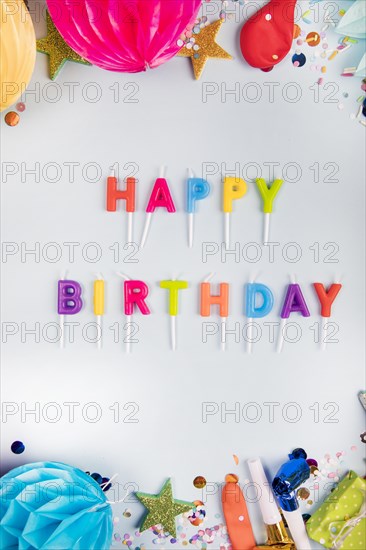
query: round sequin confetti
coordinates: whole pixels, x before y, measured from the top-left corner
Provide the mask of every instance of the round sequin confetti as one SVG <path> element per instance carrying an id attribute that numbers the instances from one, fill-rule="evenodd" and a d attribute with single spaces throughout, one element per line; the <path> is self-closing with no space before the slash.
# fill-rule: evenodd
<path id="1" fill-rule="evenodd" d="M 314 459 L 310 458 L 306 460 L 306 461 L 309 466 L 309 467 L 314 466 L 318 467 L 318 462 Z"/>
<path id="2" fill-rule="evenodd" d="M 306 61 L 306 57 L 303 53 L 297 54 L 298 53 L 294 54 L 292 58 L 292 62 L 295 67 L 301 67 L 305 65 Z"/>
<path id="3" fill-rule="evenodd" d="M 19 102 L 16 104 L 16 108 L 18 112 L 24 112 L 26 108 L 26 106 L 23 102 Z"/>
<path id="4" fill-rule="evenodd" d="M 19 114 L 13 111 L 9 111 L 5 116 L 4 119 L 7 125 L 12 127 L 16 126 L 19 122 L 20 121 L 20 117 Z"/>
<path id="5" fill-rule="evenodd" d="M 270 14 L 266 14 L 265 18 L 268 22 L 269 21 L 272 19 L 272 15 Z"/>
<path id="6" fill-rule="evenodd" d="M 301 33 L 301 27 L 300 29 L 299 25 L 295 24 L 294 26 L 293 37 L 295 39 L 299 37 Z"/>
<path id="7" fill-rule="evenodd" d="M 14 441 L 11 446 L 11 451 L 15 454 L 21 454 L 23 453 L 25 449 L 25 445 L 20 441 Z"/>
<path id="8" fill-rule="evenodd" d="M 101 475 L 98 473 L 92 473 L 91 476 L 98 484 L 101 484 L 103 479 Z"/>
<path id="9" fill-rule="evenodd" d="M 127 509 L 123 512 L 123 516 L 127 518 L 130 518 L 131 516 L 131 511 L 128 509 Z"/>
<path id="10" fill-rule="evenodd" d="M 307 42 L 309 46 L 313 47 L 317 46 L 320 42 L 321 38 L 319 34 L 316 32 L 311 32 L 307 34 L 306 38 L 306 42 Z"/>
<path id="11" fill-rule="evenodd" d="M 308 499 L 310 495 L 310 491 L 306 487 L 302 487 L 297 490 L 297 497 L 302 500 L 304 500 Z"/>
<path id="12" fill-rule="evenodd" d="M 193 484 L 196 488 L 201 489 L 205 487 L 207 482 L 206 483 L 206 479 L 202 476 L 196 476 L 194 480 L 193 479 Z"/>

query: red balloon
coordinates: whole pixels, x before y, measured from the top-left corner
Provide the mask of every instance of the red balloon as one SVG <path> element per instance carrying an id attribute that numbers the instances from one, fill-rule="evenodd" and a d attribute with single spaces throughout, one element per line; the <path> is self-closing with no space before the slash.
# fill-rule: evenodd
<path id="1" fill-rule="evenodd" d="M 267 71 L 271 70 L 274 66 L 283 60 L 290 50 L 293 41 L 295 8 L 297 0 L 271 0 L 250 18 L 243 26 L 241 31 L 240 42 L 241 49 L 243 56 L 250 66 Z"/>
<path id="2" fill-rule="evenodd" d="M 49 12 L 56 27 L 68 45 L 77 53 L 91 63 L 107 70 L 123 72 L 137 72 L 156 67 L 173 57 L 180 48 L 177 41 L 189 23 L 193 22 L 201 4 L 200 0 L 47 0 Z"/>

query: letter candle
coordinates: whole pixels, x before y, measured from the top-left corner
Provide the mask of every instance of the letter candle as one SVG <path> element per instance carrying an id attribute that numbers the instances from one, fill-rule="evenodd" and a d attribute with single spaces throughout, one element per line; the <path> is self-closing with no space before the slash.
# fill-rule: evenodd
<path id="1" fill-rule="evenodd" d="M 219 314 L 221 318 L 221 347 L 222 351 L 226 351 L 226 321 L 228 316 L 229 304 L 229 283 L 222 283 L 219 285 L 220 291 L 218 295 L 213 295 L 209 292 L 211 286 L 209 282 L 214 275 L 212 272 L 201 284 L 201 305 L 200 312 L 202 317 L 209 317 L 211 313 L 211 305 L 219 305 Z"/>
<path id="2" fill-rule="evenodd" d="M 230 248 L 230 234 L 231 218 L 231 214 L 233 210 L 233 201 L 241 198 L 245 195 L 247 191 L 247 187 L 246 183 L 243 179 L 234 177 L 224 177 L 223 184 L 223 200 L 224 222 L 224 240 L 226 248 Z"/>
<path id="3" fill-rule="evenodd" d="M 284 180 L 276 179 L 269 188 L 265 180 L 261 178 L 256 178 L 256 184 L 262 198 L 263 202 L 264 223 L 263 236 L 263 243 L 264 245 L 268 244 L 269 240 L 270 222 L 270 216 L 273 211 L 273 203 L 275 198 L 278 193 L 284 182 Z"/>
<path id="4" fill-rule="evenodd" d="M 147 315 L 151 313 L 146 303 L 145 299 L 149 293 L 147 285 L 143 281 L 131 280 L 126 274 L 118 273 L 118 275 L 124 279 L 124 311 L 126 318 L 126 329 L 128 329 L 128 325 L 132 322 L 134 309 L 136 305 L 139 308 L 142 314 Z M 127 333 L 126 340 L 126 352 L 130 354 L 131 348 L 130 334 Z"/>
<path id="5" fill-rule="evenodd" d="M 306 461 L 307 455 L 303 449 L 297 448 L 289 456 L 289 461 L 282 465 L 272 482 L 272 487 L 281 508 L 294 541 L 296 548 L 303 550 L 311 550 L 310 542 L 308 537 L 296 494 L 296 489 L 305 481 L 310 477 L 310 469 Z"/>
<path id="6" fill-rule="evenodd" d="M 165 174 L 165 166 L 161 166 L 159 177 L 155 182 L 146 210 L 146 218 L 140 246 L 142 248 L 144 248 L 149 232 L 152 216 L 156 209 L 161 207 L 166 209 L 169 213 L 173 213 L 176 211 L 172 197 L 166 180 L 164 176 Z"/>
<path id="7" fill-rule="evenodd" d="M 135 210 L 135 188 L 136 180 L 132 177 L 126 178 L 126 190 L 118 190 L 118 182 L 116 177 L 114 168 L 112 168 L 112 174 L 107 180 L 107 211 L 114 212 L 117 210 L 117 200 L 126 200 L 127 224 L 128 224 L 127 233 L 127 243 L 133 242 L 133 214 Z"/>
<path id="8" fill-rule="evenodd" d="M 177 350 L 176 349 L 177 335 L 176 318 L 178 314 L 178 300 L 179 290 L 186 289 L 188 288 L 188 282 L 180 280 L 164 280 L 160 282 L 160 287 L 169 291 L 169 312 L 171 323 L 170 321 L 171 337 L 171 346 L 173 351 Z"/>
<path id="9" fill-rule="evenodd" d="M 284 332 L 288 318 L 292 312 L 297 312 L 301 313 L 305 317 L 309 317 L 310 313 L 308 309 L 303 295 L 300 287 L 295 281 L 295 277 L 291 277 L 291 283 L 288 287 L 286 295 L 281 313 L 281 321 L 279 331 L 279 335 L 277 347 L 277 352 L 280 353 L 282 352 L 284 340 Z"/>
<path id="10" fill-rule="evenodd" d="M 248 319 L 248 328 L 247 351 L 250 355 L 252 353 L 253 333 L 253 318 L 260 318 L 264 317 L 270 313 L 273 307 L 274 299 L 272 292 L 266 285 L 254 282 L 254 276 L 246 286 L 245 295 L 246 293 L 245 308 L 245 312 Z M 262 300 L 262 304 L 258 307 L 256 303 L 257 296 L 260 296 Z"/>
<path id="11" fill-rule="evenodd" d="M 82 291 L 81 286 L 77 281 L 62 279 L 58 281 L 58 313 L 60 317 L 60 326 L 61 332 L 60 343 L 60 347 L 63 348 L 65 343 L 64 336 L 64 319 L 65 315 L 73 315 L 79 313 L 82 308 L 83 304 L 81 297 Z"/>
<path id="12" fill-rule="evenodd" d="M 205 179 L 199 178 L 194 177 L 192 169 L 188 169 L 188 174 L 186 200 L 186 208 L 188 215 L 188 245 L 191 249 L 193 247 L 194 239 L 194 216 L 196 212 L 196 201 L 201 200 L 205 198 L 209 195 L 210 191 L 210 185 Z"/>
<path id="13" fill-rule="evenodd" d="M 104 299 L 105 283 L 101 274 L 97 274 L 98 279 L 94 281 L 94 294 L 93 298 L 94 308 L 94 315 L 96 316 L 96 320 L 98 329 L 98 335 L 97 346 L 100 350 L 102 346 L 102 317 L 104 314 Z"/>
<path id="14" fill-rule="evenodd" d="M 260 496 L 259 503 L 264 523 L 265 523 L 268 538 L 265 546 L 257 546 L 256 549 L 263 549 L 267 546 L 280 545 L 282 550 L 295 550 L 294 544 L 291 538 L 288 536 L 272 491 L 267 480 L 260 458 L 256 458 L 247 461 L 251 476 Z"/>
<path id="15" fill-rule="evenodd" d="M 329 318 L 331 317 L 331 311 L 332 305 L 336 298 L 342 287 L 341 283 L 333 283 L 327 290 L 322 283 L 314 283 L 313 285 L 317 294 L 321 307 L 321 317 L 322 321 L 321 338 L 321 348 L 323 351 L 326 349 L 327 339 L 327 331 Z"/>

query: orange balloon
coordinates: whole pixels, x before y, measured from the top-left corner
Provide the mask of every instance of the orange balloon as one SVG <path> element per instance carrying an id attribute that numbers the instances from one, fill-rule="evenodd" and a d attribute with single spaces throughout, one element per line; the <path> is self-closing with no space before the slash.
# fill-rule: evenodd
<path id="1" fill-rule="evenodd" d="M 36 39 L 32 20 L 27 8 L 22 0 L 0 0 L 0 107 L 0 111 L 5 110 L 16 101 L 25 90 L 28 85 L 32 75 L 35 63 L 36 53 Z"/>

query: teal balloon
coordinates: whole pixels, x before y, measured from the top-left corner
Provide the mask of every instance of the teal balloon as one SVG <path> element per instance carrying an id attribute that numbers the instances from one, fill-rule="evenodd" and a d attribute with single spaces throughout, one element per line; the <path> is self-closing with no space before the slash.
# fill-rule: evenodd
<path id="1" fill-rule="evenodd" d="M 80 470 L 62 463 L 50 462 L 39 462 L 29 464 L 13 469 L 0 479 L 0 548 L 8 550 L 86 550 L 108 550 L 111 545 L 113 529 L 112 509 L 104 493 L 95 480 Z"/>

